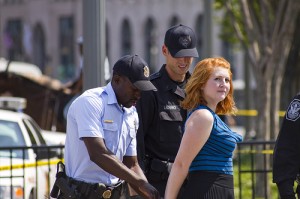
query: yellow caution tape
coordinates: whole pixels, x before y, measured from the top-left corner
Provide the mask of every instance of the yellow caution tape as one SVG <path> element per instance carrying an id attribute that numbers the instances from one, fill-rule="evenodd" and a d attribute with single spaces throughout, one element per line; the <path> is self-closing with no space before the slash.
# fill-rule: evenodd
<path id="1" fill-rule="evenodd" d="M 55 164 L 55 165 L 60 161 L 64 161 L 61 159 L 57 159 L 53 160 L 49 160 L 49 161 L 44 160 L 38 161 L 35 163 L 36 162 L 31 163 L 19 164 L 8 165 L 0 166 L 0 171 L 6 170 L 19 169 L 33 167 L 40 166 L 51 165 Z"/>
<path id="2" fill-rule="evenodd" d="M 257 116 L 257 111 L 255 110 L 237 110 L 239 111 L 235 114 L 238 116 Z"/>
<path id="3" fill-rule="evenodd" d="M 273 154 L 273 150 L 236 150 L 237 153 L 250 154 Z"/>
<path id="4" fill-rule="evenodd" d="M 284 116 L 286 112 L 284 111 L 278 111 L 279 116 L 282 117 Z"/>
<path id="5" fill-rule="evenodd" d="M 258 115 L 258 111 L 256 110 L 238 110 L 238 113 L 237 111 L 236 116 L 256 116 Z M 278 115 L 281 117 L 283 117 L 285 115 L 285 111 L 278 111 Z"/>

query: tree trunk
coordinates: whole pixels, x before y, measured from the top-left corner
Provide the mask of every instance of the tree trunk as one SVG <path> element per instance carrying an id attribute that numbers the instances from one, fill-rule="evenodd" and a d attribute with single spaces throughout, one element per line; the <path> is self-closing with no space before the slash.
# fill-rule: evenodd
<path id="1" fill-rule="evenodd" d="M 279 132 L 279 124 L 280 126 L 279 119 L 279 114 L 280 106 L 282 82 L 283 80 L 283 75 L 282 75 L 277 72 L 276 72 L 273 79 L 272 83 L 272 87 L 271 108 L 270 114 L 271 122 L 271 132 L 270 136 L 268 140 L 275 140 Z M 284 75 L 284 72 L 283 73 Z"/>
<path id="2" fill-rule="evenodd" d="M 269 118 L 270 109 L 271 87 L 272 83 L 270 79 L 263 76 L 259 76 L 257 83 L 258 84 L 256 92 L 257 92 L 256 97 L 256 103 L 255 103 L 257 107 L 258 113 L 256 124 L 257 124 L 256 129 L 256 140 L 260 141 L 267 140 L 267 138 L 270 134 L 270 116 Z M 256 181 L 255 186 L 255 196 L 266 198 L 270 192 L 268 188 L 268 181 L 266 173 L 262 173 L 258 172 L 255 177 Z M 263 166 L 265 161 L 264 156 L 261 152 L 263 150 L 262 146 L 258 146 L 254 149 L 259 152 L 255 156 L 255 169 L 259 171 L 264 170 Z M 267 187 L 267 189 L 263 188 Z"/>

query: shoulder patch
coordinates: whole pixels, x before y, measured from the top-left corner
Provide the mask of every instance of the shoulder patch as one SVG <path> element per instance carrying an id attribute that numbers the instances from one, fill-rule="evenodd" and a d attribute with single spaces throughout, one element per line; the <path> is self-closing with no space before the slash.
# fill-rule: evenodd
<path id="1" fill-rule="evenodd" d="M 295 120 L 299 119 L 300 115 L 300 100 L 298 99 L 294 99 L 290 104 L 287 111 L 286 115 L 286 119 L 292 121 L 297 121 Z"/>
<path id="2" fill-rule="evenodd" d="M 160 77 L 161 77 L 161 73 L 159 72 L 157 72 L 155 73 L 150 76 L 150 80 L 156 79 Z"/>

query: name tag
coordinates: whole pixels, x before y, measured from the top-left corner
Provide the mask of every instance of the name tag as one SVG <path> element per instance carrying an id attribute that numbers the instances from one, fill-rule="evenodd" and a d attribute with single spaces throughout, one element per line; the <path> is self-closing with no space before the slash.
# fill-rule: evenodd
<path id="1" fill-rule="evenodd" d="M 104 120 L 104 123 L 113 123 L 113 120 Z"/>
<path id="2" fill-rule="evenodd" d="M 163 108 L 166 110 L 177 110 L 177 106 L 175 105 L 167 105 Z"/>

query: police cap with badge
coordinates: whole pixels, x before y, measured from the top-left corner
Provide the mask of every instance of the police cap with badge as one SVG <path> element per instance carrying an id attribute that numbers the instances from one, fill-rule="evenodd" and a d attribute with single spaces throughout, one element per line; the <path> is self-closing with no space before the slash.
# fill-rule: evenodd
<path id="1" fill-rule="evenodd" d="M 113 72 L 128 77 L 132 84 L 142 91 L 156 90 L 156 87 L 151 83 L 149 78 L 150 72 L 148 65 L 145 60 L 143 60 L 140 56 L 136 55 L 125 55 L 116 62 L 113 68 Z"/>

